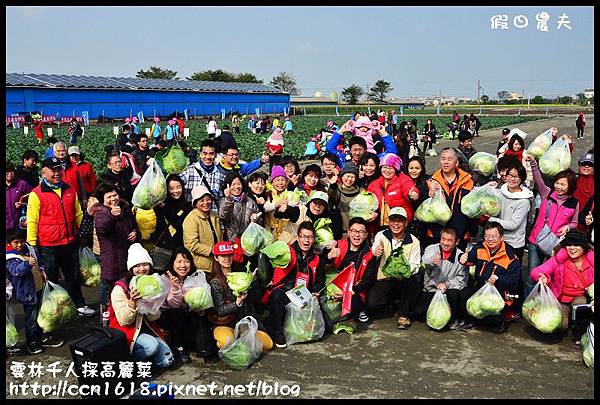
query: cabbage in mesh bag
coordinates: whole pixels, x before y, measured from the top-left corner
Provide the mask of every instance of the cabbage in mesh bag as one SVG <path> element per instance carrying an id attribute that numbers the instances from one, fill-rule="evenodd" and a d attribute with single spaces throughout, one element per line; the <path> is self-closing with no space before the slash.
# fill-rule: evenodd
<path id="1" fill-rule="evenodd" d="M 499 215 L 501 210 L 501 201 L 487 184 L 481 187 L 474 187 L 461 201 L 461 212 L 470 218 L 478 218 L 485 215 L 495 217 Z"/>
<path id="2" fill-rule="evenodd" d="M 371 219 L 374 212 L 378 209 L 379 205 L 378 199 L 372 192 L 366 191 L 362 191 L 350 201 L 349 206 L 349 218 L 361 217 L 366 220 Z"/>
<path id="3" fill-rule="evenodd" d="M 434 329 L 439 330 L 445 327 L 451 318 L 451 309 L 448 302 L 447 298 L 445 294 L 438 290 L 434 295 L 430 304 L 427 311 L 426 318 L 427 325 Z"/>
<path id="4" fill-rule="evenodd" d="M 468 163 L 472 170 L 480 173 L 486 176 L 490 176 L 494 171 L 496 163 L 496 157 L 492 154 L 485 152 L 477 152 L 470 158 Z"/>
<path id="5" fill-rule="evenodd" d="M 503 309 L 505 305 L 504 300 L 494 285 L 487 282 L 483 286 L 468 299 L 466 304 L 467 312 L 472 316 L 478 319 L 482 319 L 491 315 L 498 315 Z"/>
<path id="6" fill-rule="evenodd" d="M 562 138 L 557 140 L 539 160 L 539 168 L 541 172 L 549 176 L 554 176 L 561 171 L 569 168 L 571 163 L 571 155 L 568 142 Z"/>
<path id="7" fill-rule="evenodd" d="M 435 191 L 434 196 L 427 199 L 420 204 L 415 213 L 415 218 L 422 222 L 429 223 L 438 223 L 443 225 L 452 217 L 452 213 L 443 195 L 443 190 L 440 188 Z"/>
<path id="8" fill-rule="evenodd" d="M 562 324 L 562 313 L 560 304 L 548 286 L 538 282 L 527 297 L 522 306 L 522 312 L 524 319 L 540 331 L 544 333 L 552 333 L 560 328 Z"/>

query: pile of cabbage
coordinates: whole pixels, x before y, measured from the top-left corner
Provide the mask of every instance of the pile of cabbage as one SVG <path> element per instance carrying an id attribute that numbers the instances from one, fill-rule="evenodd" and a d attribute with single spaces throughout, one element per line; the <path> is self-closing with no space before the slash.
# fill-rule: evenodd
<path id="1" fill-rule="evenodd" d="M 590 323 L 586 332 L 582 337 L 580 341 L 581 347 L 583 350 L 583 360 L 585 365 L 590 368 L 594 368 L 594 324 Z"/>
<path id="2" fill-rule="evenodd" d="M 269 258 L 270 263 L 274 267 L 281 267 L 283 268 L 287 266 L 291 260 L 291 255 L 290 248 L 285 242 L 281 241 L 277 241 L 263 248 L 260 252 Z"/>
<path id="3" fill-rule="evenodd" d="M 561 327 L 563 321 L 563 317 L 560 304 L 548 286 L 538 282 L 527 297 L 522 306 L 522 312 L 524 319 L 541 332 L 544 333 L 553 333 Z"/>
<path id="4" fill-rule="evenodd" d="M 274 242 L 274 237 L 271 232 L 258 224 L 254 222 L 251 222 L 242 234 L 240 239 L 240 243 L 246 255 L 251 256 L 257 254 L 260 250 Z"/>
<path id="5" fill-rule="evenodd" d="M 479 289 L 475 294 L 468 299 L 466 304 L 467 312 L 472 316 L 478 319 L 482 319 L 491 315 L 498 315 L 503 309 L 505 305 L 504 300 L 496 288 L 496 287 L 491 284 L 486 282 L 484 286 Z"/>
<path id="6" fill-rule="evenodd" d="M 499 215 L 501 210 L 501 201 L 489 185 L 483 185 L 485 186 L 473 188 L 461 201 L 461 212 L 470 218 L 478 218 L 485 215 L 488 216 L 495 217 Z"/>
<path id="7" fill-rule="evenodd" d="M 424 223 L 438 223 L 442 225 L 446 224 L 452 215 L 452 211 L 450 209 L 443 196 L 443 193 L 441 189 L 436 190 L 434 196 L 427 199 L 420 204 L 415 213 L 415 218 Z"/>
<path id="8" fill-rule="evenodd" d="M 413 273 L 412 272 L 410 264 L 405 255 L 403 250 L 401 246 L 400 248 L 394 250 L 391 254 L 387 259 L 383 267 L 382 272 L 385 276 L 398 279 L 402 279 L 411 277 Z"/>
<path id="9" fill-rule="evenodd" d="M 426 322 L 428 326 L 436 330 L 440 330 L 445 327 L 451 318 L 451 309 L 448 302 L 447 298 L 445 294 L 438 290 L 434 295 L 430 304 L 427 311 L 426 318 Z"/>
<path id="10" fill-rule="evenodd" d="M 178 144 L 159 151 L 155 155 L 155 159 L 163 171 L 169 174 L 179 174 L 187 168 L 189 164 L 189 159 L 185 155 L 185 153 Z"/>
<path id="11" fill-rule="evenodd" d="M 314 296 L 308 304 L 301 308 L 292 302 L 286 305 L 286 316 L 284 324 L 284 335 L 288 344 L 318 340 L 323 336 L 325 329 L 325 325 L 323 316 L 321 312 L 319 303 Z"/>
<path id="12" fill-rule="evenodd" d="M 6 348 L 8 348 L 16 345 L 18 341 L 18 332 L 13 322 L 9 319 L 8 315 L 7 314 L 6 321 Z"/>
<path id="13" fill-rule="evenodd" d="M 571 164 L 571 155 L 569 146 L 567 141 L 561 138 L 557 140 L 539 160 L 539 167 L 540 171 L 548 176 L 554 176 L 561 171 L 569 168 Z"/>
<path id="14" fill-rule="evenodd" d="M 133 205 L 146 210 L 150 209 L 166 199 L 167 195 L 167 189 L 166 180 L 161 170 L 156 161 L 153 161 L 144 174 L 137 185 L 133 193 L 132 200 Z"/>
<path id="15" fill-rule="evenodd" d="M 548 150 L 552 144 L 552 129 L 548 129 L 548 130 L 536 137 L 529 146 L 526 152 L 534 157 L 539 160 Z"/>
<path id="16" fill-rule="evenodd" d="M 98 287 L 101 282 L 101 267 L 94 255 L 88 247 L 85 247 L 80 249 L 79 257 L 80 261 L 80 274 L 82 283 L 87 287 Z"/>
<path id="17" fill-rule="evenodd" d="M 246 272 L 231 272 L 226 275 L 228 285 L 231 289 L 236 297 L 246 292 L 250 289 L 253 279 L 253 275 L 250 271 L 250 262 L 248 262 L 246 266 Z"/>
<path id="18" fill-rule="evenodd" d="M 74 303 L 67 292 L 63 288 L 56 284 L 47 281 L 44 288 L 41 304 L 37 318 L 37 322 L 40 327 L 46 333 L 52 332 L 60 328 L 76 316 L 76 308 Z"/>
<path id="19" fill-rule="evenodd" d="M 492 175 L 494 171 L 496 163 L 496 156 L 492 154 L 485 152 L 477 152 L 470 158 L 468 163 L 472 170 L 480 173 L 487 177 Z"/>
<path id="20" fill-rule="evenodd" d="M 329 245 L 330 242 L 334 241 L 334 237 L 330 225 L 332 221 L 328 218 L 320 218 L 315 222 L 314 226 L 316 235 L 315 241 L 316 247 L 323 248 Z"/>
<path id="21" fill-rule="evenodd" d="M 349 219 L 359 217 L 369 221 L 372 218 L 373 214 L 379 207 L 379 203 L 377 197 L 372 192 L 366 191 L 362 191 L 350 201 L 349 206 Z"/>

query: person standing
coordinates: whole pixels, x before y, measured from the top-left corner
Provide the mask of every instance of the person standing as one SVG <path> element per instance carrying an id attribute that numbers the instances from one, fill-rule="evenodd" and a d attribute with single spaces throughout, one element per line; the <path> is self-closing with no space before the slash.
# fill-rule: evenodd
<path id="1" fill-rule="evenodd" d="M 6 166 L 6 231 L 8 231 L 19 226 L 19 219 L 22 209 L 26 204 L 24 199 L 30 192 L 32 188 L 28 183 L 20 179 L 16 178 L 14 165 L 10 162 L 7 161 Z"/>
<path id="2" fill-rule="evenodd" d="M 583 139 L 584 135 L 585 126 L 586 126 L 585 122 L 585 118 L 583 112 L 580 112 L 578 117 L 576 120 L 577 135 L 577 139 Z"/>
<path id="3" fill-rule="evenodd" d="M 238 115 L 236 114 L 234 114 L 232 118 L 232 127 L 234 131 L 234 133 L 239 134 L 240 134 L 240 119 Z"/>
<path id="4" fill-rule="evenodd" d="M 33 123 L 33 127 L 35 131 L 36 137 L 38 144 L 41 144 L 43 139 L 43 122 L 41 117 L 39 118 L 34 120 Z"/>
<path id="5" fill-rule="evenodd" d="M 74 116 L 71 120 L 70 125 L 67 131 L 68 134 L 70 138 L 69 139 L 70 145 L 76 145 L 77 143 L 77 137 L 81 136 L 83 134 L 83 130 L 75 117 Z"/>
<path id="6" fill-rule="evenodd" d="M 28 243 L 39 251 L 38 257 L 43 265 L 50 281 L 58 283 L 59 269 L 64 276 L 65 288 L 73 300 L 80 315 L 87 316 L 93 316 L 96 312 L 87 306 L 81 291 L 81 284 L 79 272 L 79 242 L 77 238 L 77 232 L 83 216 L 79 199 L 73 189 L 62 180 L 63 174 L 63 165 L 56 157 L 45 159 L 42 166 L 42 182 L 29 195 L 27 211 L 27 237 Z"/>
<path id="7" fill-rule="evenodd" d="M 162 128 L 160 125 L 160 119 L 159 117 L 155 117 L 153 118 L 154 122 L 151 126 L 151 135 L 154 139 L 154 143 L 157 145 L 158 141 L 162 139 Z"/>
<path id="8" fill-rule="evenodd" d="M 68 154 L 71 162 L 76 167 L 83 184 L 83 187 L 85 191 L 87 196 L 91 196 L 94 192 L 96 188 L 97 182 L 96 175 L 94 171 L 93 167 L 90 163 L 83 160 L 83 156 L 80 151 L 79 147 L 75 146 L 71 146 L 68 150 Z"/>
<path id="9" fill-rule="evenodd" d="M 209 138 L 213 138 L 216 136 L 218 127 L 217 124 L 216 120 L 214 116 L 211 116 L 208 122 L 207 127 L 207 131 Z"/>
<path id="10" fill-rule="evenodd" d="M 37 166 L 39 158 L 39 154 L 35 151 L 30 149 L 24 152 L 21 159 L 22 161 L 22 165 L 18 165 L 16 169 L 16 177 L 20 179 L 25 181 L 33 188 L 40 184 L 40 180 L 39 175 L 37 170 Z"/>
<path id="11" fill-rule="evenodd" d="M 594 154 L 588 151 L 578 160 L 578 170 L 576 187 L 573 195 L 579 202 L 580 208 L 585 206 L 587 202 L 594 194 Z"/>

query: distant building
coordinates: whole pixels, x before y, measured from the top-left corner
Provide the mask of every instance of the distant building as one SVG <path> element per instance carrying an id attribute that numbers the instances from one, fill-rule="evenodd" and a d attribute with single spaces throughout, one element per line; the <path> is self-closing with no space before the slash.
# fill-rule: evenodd
<path id="1" fill-rule="evenodd" d="M 593 98 L 594 98 L 594 89 L 585 89 L 583 94 L 586 99 Z"/>
<path id="2" fill-rule="evenodd" d="M 290 104 L 292 107 L 303 106 L 336 105 L 338 104 L 337 100 L 331 98 L 325 97 L 312 97 L 294 96 L 290 96 Z"/>
<path id="3" fill-rule="evenodd" d="M 522 100 L 523 98 L 522 94 L 514 92 L 511 92 L 508 98 L 506 99 L 511 100 Z"/>

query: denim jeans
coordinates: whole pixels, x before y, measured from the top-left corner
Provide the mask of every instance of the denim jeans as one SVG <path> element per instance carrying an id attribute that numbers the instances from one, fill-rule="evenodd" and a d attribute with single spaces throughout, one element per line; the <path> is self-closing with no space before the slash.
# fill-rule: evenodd
<path id="1" fill-rule="evenodd" d="M 38 326 L 37 322 L 38 308 L 38 304 L 31 305 L 23 304 L 23 308 L 25 315 L 25 331 L 26 339 L 29 344 L 36 342 L 40 343 L 42 336 L 42 329 Z"/>
<path id="2" fill-rule="evenodd" d="M 534 244 L 528 241 L 528 268 L 523 267 L 523 282 L 525 290 L 524 293 L 524 297 L 527 297 L 535 285 L 535 282 L 531 279 L 530 274 L 531 270 L 540 265 L 550 257 L 546 255 Z"/>
<path id="3" fill-rule="evenodd" d="M 51 247 L 40 247 L 41 258 L 40 262 L 44 265 L 45 271 L 50 281 L 56 284 L 58 283 L 59 270 L 63 272 L 65 288 L 73 300 L 77 308 L 83 307 L 85 303 L 81 289 L 79 257 L 79 247 L 77 243 L 73 243 L 68 245 L 55 246 Z"/>
<path id="4" fill-rule="evenodd" d="M 174 359 L 172 351 L 166 343 L 161 339 L 145 333 L 141 333 L 136 340 L 133 348 L 132 357 L 137 361 L 149 360 L 156 366 L 160 368 L 165 368 L 171 365 Z"/>

